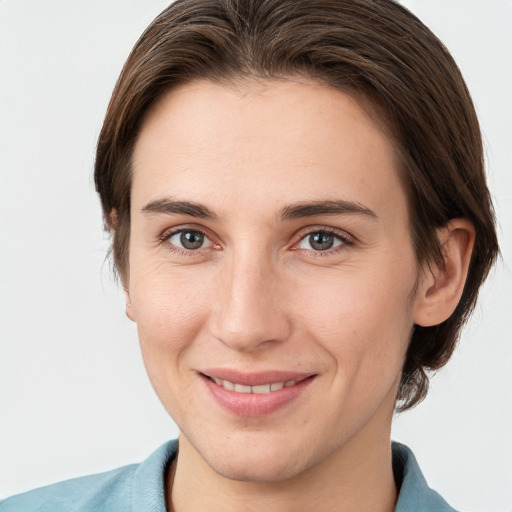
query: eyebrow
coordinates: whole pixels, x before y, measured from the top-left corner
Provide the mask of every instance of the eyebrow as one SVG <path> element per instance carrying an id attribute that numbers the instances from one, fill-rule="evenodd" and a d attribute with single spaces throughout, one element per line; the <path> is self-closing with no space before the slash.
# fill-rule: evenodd
<path id="1" fill-rule="evenodd" d="M 326 215 L 358 215 L 365 216 L 376 221 L 378 218 L 374 211 L 356 202 L 341 200 L 328 200 L 325 201 L 301 202 L 287 206 L 281 210 L 280 217 L 284 220 L 290 220 L 308 217 Z"/>
<path id="2" fill-rule="evenodd" d="M 150 201 L 140 211 L 146 214 L 177 214 L 186 215 L 207 220 L 219 220 L 218 216 L 208 208 L 202 204 L 188 201 L 177 201 L 170 198 L 163 198 Z"/>
<path id="3" fill-rule="evenodd" d="M 327 200 L 323 201 L 301 202 L 289 205 L 282 209 L 278 217 L 284 220 L 291 220 L 309 217 L 325 215 L 362 215 L 377 221 L 377 215 L 370 209 L 358 203 L 344 200 Z M 205 206 L 199 203 L 188 201 L 179 201 L 168 198 L 164 198 L 149 201 L 140 211 L 146 214 L 177 214 L 186 215 L 202 219 L 217 221 L 219 220 L 219 216 Z"/>

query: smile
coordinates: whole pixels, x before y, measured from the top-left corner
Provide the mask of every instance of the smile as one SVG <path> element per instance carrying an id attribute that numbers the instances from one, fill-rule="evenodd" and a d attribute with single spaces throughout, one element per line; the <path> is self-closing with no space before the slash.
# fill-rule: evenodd
<path id="1" fill-rule="evenodd" d="M 308 374 L 293 372 L 274 371 L 251 373 L 242 373 L 236 370 L 217 369 L 199 372 L 202 381 L 206 387 L 208 394 L 216 404 L 226 411 L 237 416 L 250 417 L 258 417 L 270 415 L 285 407 L 299 398 L 316 379 L 317 374 Z"/>
<path id="2" fill-rule="evenodd" d="M 241 393 L 267 394 L 273 392 L 278 391 L 286 387 L 290 387 L 295 385 L 303 379 L 290 380 L 283 382 L 276 382 L 252 386 L 212 377 L 208 377 L 211 381 L 215 382 L 218 386 L 222 386 L 226 390 Z"/>

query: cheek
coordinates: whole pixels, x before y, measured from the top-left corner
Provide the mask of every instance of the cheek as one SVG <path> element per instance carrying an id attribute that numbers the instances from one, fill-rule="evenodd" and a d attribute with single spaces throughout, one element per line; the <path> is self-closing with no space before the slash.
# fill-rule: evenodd
<path id="1" fill-rule="evenodd" d="M 207 303 L 196 284 L 163 266 L 159 268 L 147 265 L 146 272 L 133 273 L 134 278 L 130 287 L 130 296 L 137 326 L 141 352 L 148 376 L 156 393 L 169 413 L 180 425 L 181 411 L 192 405 L 194 397 L 179 386 L 190 377 L 187 371 L 186 358 L 208 315 Z"/>
<path id="2" fill-rule="evenodd" d="M 209 306 L 200 279 L 191 279 L 189 274 L 174 270 L 164 263 L 153 263 L 149 262 L 133 268 L 130 286 L 130 299 L 139 334 L 142 352 L 145 359 L 154 358 L 156 362 L 166 353 L 178 357 L 185 351 L 200 329 L 208 315 Z"/>
<path id="3" fill-rule="evenodd" d="M 412 307 L 410 295 L 415 283 L 414 264 L 409 269 L 402 267 L 403 272 L 397 275 L 387 272 L 384 277 L 378 271 L 354 272 L 336 276 L 317 282 L 313 292 L 304 295 L 300 308 L 300 314 L 305 326 L 310 330 L 310 335 L 316 337 L 342 370 L 345 376 L 363 372 L 370 381 L 375 380 L 375 375 L 389 374 L 390 379 L 396 373 L 400 371 L 413 323 Z"/>

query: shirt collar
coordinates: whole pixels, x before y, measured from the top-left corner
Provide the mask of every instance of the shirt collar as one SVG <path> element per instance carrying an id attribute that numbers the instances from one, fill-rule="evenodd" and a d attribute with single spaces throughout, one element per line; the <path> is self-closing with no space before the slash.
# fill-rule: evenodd
<path id="1" fill-rule="evenodd" d="M 156 450 L 152 455 L 139 465 L 133 476 L 131 491 L 132 493 L 132 511 L 135 512 L 166 512 L 164 486 L 168 465 L 173 461 L 176 456 L 178 448 L 178 441 L 174 440 L 166 443 Z"/>
<path id="2" fill-rule="evenodd" d="M 400 490 L 397 505 L 394 512 L 409 512 L 413 510 L 416 512 L 456 512 L 438 493 L 430 489 L 421 471 L 414 455 L 408 447 L 399 443 L 393 442 L 393 468 L 395 479 Z"/>

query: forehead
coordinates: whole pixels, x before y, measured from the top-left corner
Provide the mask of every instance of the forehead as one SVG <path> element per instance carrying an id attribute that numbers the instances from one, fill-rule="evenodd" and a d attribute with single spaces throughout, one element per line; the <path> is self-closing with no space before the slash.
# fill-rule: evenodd
<path id="1" fill-rule="evenodd" d="M 405 195 L 399 179 L 397 157 L 389 138 L 352 96 L 326 86 L 304 81 L 283 80 L 279 81 L 247 81 L 231 86 L 205 81 L 179 86 L 166 93 L 147 115 L 135 147 L 133 165 L 132 202 L 137 205 L 164 195 L 185 196 L 193 194 L 195 200 L 207 203 L 214 200 L 247 209 L 249 204 L 264 205 L 268 209 L 281 207 L 286 200 L 346 199 L 356 202 L 371 203 L 373 209 L 388 208 L 387 199 L 391 197 L 395 207 L 405 207 Z"/>

